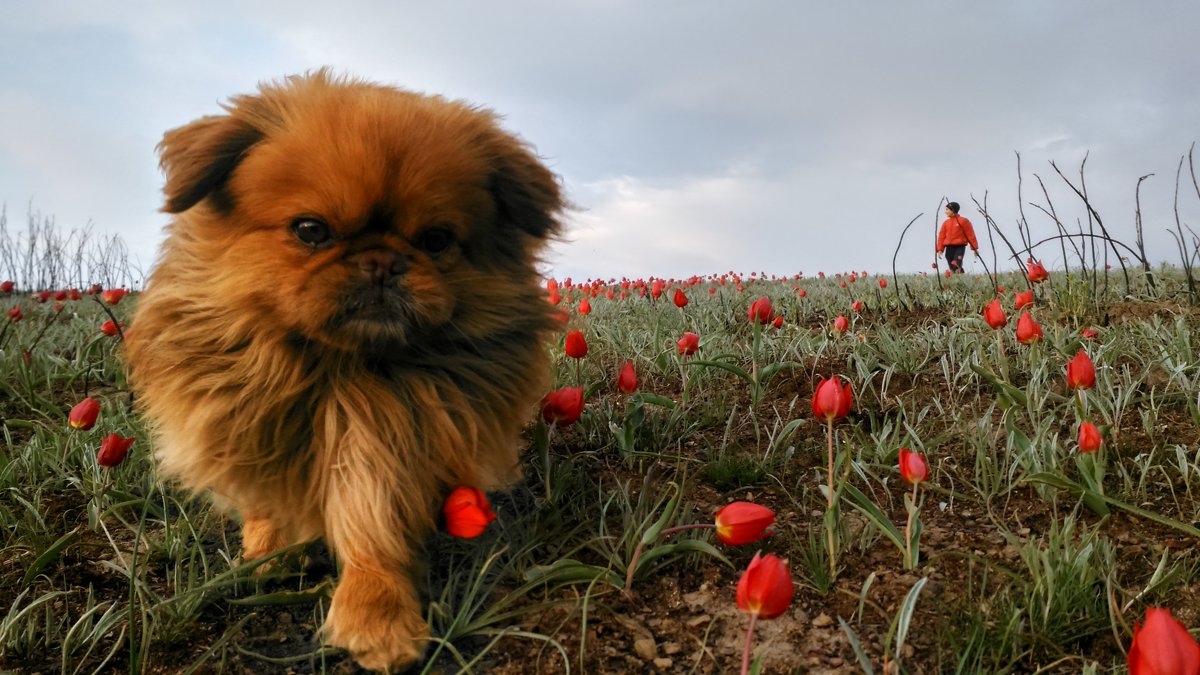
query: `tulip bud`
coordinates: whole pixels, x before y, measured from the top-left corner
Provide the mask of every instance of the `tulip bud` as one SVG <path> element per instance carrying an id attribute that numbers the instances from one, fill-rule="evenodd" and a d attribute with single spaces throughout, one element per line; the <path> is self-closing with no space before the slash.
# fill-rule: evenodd
<path id="1" fill-rule="evenodd" d="M 1157 608 L 1147 608 L 1145 616 L 1145 623 L 1141 625 L 1135 624 L 1127 661 L 1130 675 L 1149 675 L 1178 674 L 1195 675 L 1200 672 L 1200 645 L 1183 624 L 1173 617 L 1169 609 Z"/>
<path id="2" fill-rule="evenodd" d="M 635 371 L 632 363 L 627 361 L 623 365 L 619 373 L 617 380 L 617 386 L 619 391 L 626 394 L 633 394 L 637 389 L 638 383 Z"/>
<path id="3" fill-rule="evenodd" d="M 565 340 L 565 352 L 570 358 L 580 359 L 584 358 L 588 352 L 588 346 L 585 338 L 582 332 L 578 330 L 573 330 L 567 333 Z"/>
<path id="4" fill-rule="evenodd" d="M 1098 451 L 1102 443 L 1102 435 L 1094 424 L 1087 422 L 1082 422 L 1079 427 L 1078 434 L 1078 440 L 1079 452 L 1087 454 L 1094 453 Z"/>
<path id="5" fill-rule="evenodd" d="M 454 489 L 445 501 L 443 509 L 447 530 L 452 536 L 463 538 L 475 538 L 482 534 L 496 518 L 485 495 L 477 487 L 461 486 Z"/>
<path id="6" fill-rule="evenodd" d="M 768 529 L 775 523 L 775 513 L 769 508 L 748 502 L 736 501 L 721 508 L 715 516 L 716 536 L 722 543 L 733 546 L 738 546 L 757 541 L 772 534 Z"/>
<path id="7" fill-rule="evenodd" d="M 790 605 L 794 594 L 794 585 L 786 563 L 771 553 L 764 556 L 756 553 L 739 580 L 736 593 L 737 606 L 743 612 L 754 614 L 763 619 L 773 619 L 783 614 Z"/>
<path id="8" fill-rule="evenodd" d="M 97 455 L 97 461 L 99 465 L 108 468 L 115 467 L 125 460 L 130 447 L 135 441 L 134 437 L 125 438 L 114 433 L 106 437 L 102 442 Z"/>
<path id="9" fill-rule="evenodd" d="M 92 429 L 96 422 L 101 408 L 99 402 L 89 396 L 72 408 L 69 414 L 68 421 L 69 426 L 75 429 L 86 431 Z"/>
<path id="10" fill-rule="evenodd" d="M 583 387 L 565 387 L 546 394 L 541 403 L 543 419 L 547 422 L 556 424 L 561 427 L 569 425 L 579 420 L 584 407 L 584 394 Z"/>
<path id="11" fill-rule="evenodd" d="M 898 460 L 900 472 L 903 479 L 910 484 L 915 484 L 925 482 L 928 477 L 928 466 L 924 456 L 913 452 L 907 448 L 902 448 L 899 452 L 899 456 Z"/>
<path id="12" fill-rule="evenodd" d="M 1095 372 L 1093 363 L 1084 350 L 1081 349 L 1067 366 L 1067 378 L 1068 386 L 1072 389 L 1088 389 L 1094 386 L 1095 382 Z"/>

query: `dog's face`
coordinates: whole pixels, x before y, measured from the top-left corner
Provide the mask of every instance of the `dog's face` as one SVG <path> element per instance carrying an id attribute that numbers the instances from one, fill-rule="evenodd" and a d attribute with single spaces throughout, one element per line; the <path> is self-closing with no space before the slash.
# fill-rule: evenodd
<path id="1" fill-rule="evenodd" d="M 526 311 L 536 257 L 545 240 L 558 232 L 556 216 L 564 205 L 555 178 L 521 142 L 499 129 L 492 114 L 458 103 L 380 86 L 336 80 L 322 72 L 263 87 L 258 95 L 233 98 L 225 115 L 204 118 L 166 134 L 159 150 L 167 177 L 165 211 L 179 214 L 167 246 L 180 249 L 194 273 L 208 277 L 209 291 L 227 300 L 236 313 L 252 315 L 301 337 L 343 350 L 380 349 L 434 338 L 447 329 L 473 338 L 502 326 L 517 311 Z"/>

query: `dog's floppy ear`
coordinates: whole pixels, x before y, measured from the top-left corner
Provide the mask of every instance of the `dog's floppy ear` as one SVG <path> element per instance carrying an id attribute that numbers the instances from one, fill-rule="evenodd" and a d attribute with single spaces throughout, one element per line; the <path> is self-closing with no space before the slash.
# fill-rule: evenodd
<path id="1" fill-rule="evenodd" d="M 545 239 L 559 234 L 561 227 L 557 216 L 566 206 L 557 178 L 536 156 L 517 139 L 505 135 L 495 146 L 494 172 L 491 177 L 490 188 L 497 205 L 501 219 L 538 239 Z"/>
<path id="2" fill-rule="evenodd" d="M 247 151 L 265 136 L 260 130 L 233 115 L 217 115 L 203 117 L 187 125 L 168 131 L 157 147 L 160 157 L 160 166 L 166 175 L 164 212 L 181 214 L 221 187 Z"/>

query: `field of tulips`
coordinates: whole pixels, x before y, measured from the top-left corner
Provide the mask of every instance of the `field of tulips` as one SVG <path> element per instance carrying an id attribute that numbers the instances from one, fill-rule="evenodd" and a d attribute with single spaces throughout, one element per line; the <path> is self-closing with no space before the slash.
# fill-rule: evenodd
<path id="1" fill-rule="evenodd" d="M 556 383 L 530 417 L 524 482 L 507 492 L 484 494 L 471 485 L 455 490 L 446 501 L 443 530 L 429 542 L 428 618 L 436 637 L 423 672 L 538 673 L 664 672 L 975 673 L 1200 673 L 1200 341 L 1200 317 L 1182 270 L 1166 268 L 1128 278 L 1031 266 L 1031 274 L 883 276 L 861 272 L 774 277 L 730 273 L 676 280 L 548 281 L 546 298 L 562 310 L 564 333 L 554 345 Z M 32 291 L 4 283 L 0 352 L 0 668 L 24 672 L 356 672 L 348 656 L 313 639 L 328 606 L 334 563 L 321 545 L 306 546 L 300 562 L 256 575 L 240 564 L 237 527 L 207 503 L 156 479 L 152 443 L 131 405 L 122 365 L 122 332 L 138 296 L 116 289 Z"/>

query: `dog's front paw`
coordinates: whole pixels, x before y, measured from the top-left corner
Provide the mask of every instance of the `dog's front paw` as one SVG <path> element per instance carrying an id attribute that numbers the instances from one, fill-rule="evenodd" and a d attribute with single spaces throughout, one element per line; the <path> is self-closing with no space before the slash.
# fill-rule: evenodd
<path id="1" fill-rule="evenodd" d="M 420 613 L 420 603 L 407 580 L 364 579 L 348 573 L 339 583 L 323 628 L 326 644 L 347 650 L 359 665 L 370 670 L 388 673 L 398 673 L 413 665 L 422 658 L 430 637 L 429 628 Z"/>

